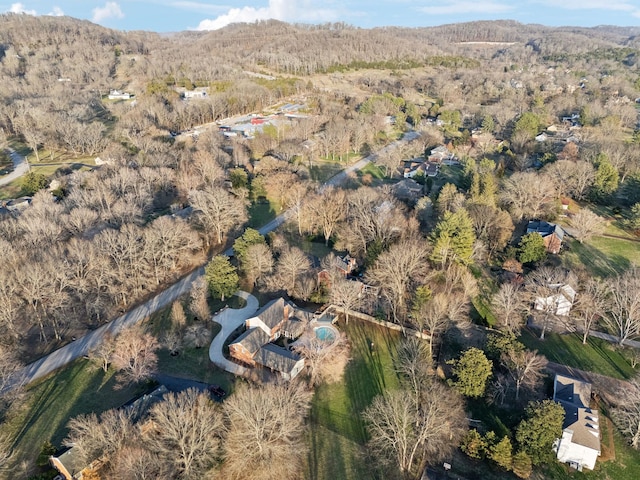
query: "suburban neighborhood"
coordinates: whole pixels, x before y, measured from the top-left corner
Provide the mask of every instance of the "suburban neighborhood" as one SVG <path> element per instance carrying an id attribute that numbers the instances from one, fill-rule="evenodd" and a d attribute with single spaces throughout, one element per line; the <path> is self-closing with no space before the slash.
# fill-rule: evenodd
<path id="1" fill-rule="evenodd" d="M 166 33 L 115 30 L 68 16 L 0 14 L 0 99 L 0 479 L 56 480 L 139 479 L 416 479 L 640 479 L 640 106 L 640 30 L 635 27 L 550 27 L 506 21 L 478 21 L 437 27 L 370 29 L 339 23 L 308 25 L 271 20 L 233 24 L 217 30 Z"/>

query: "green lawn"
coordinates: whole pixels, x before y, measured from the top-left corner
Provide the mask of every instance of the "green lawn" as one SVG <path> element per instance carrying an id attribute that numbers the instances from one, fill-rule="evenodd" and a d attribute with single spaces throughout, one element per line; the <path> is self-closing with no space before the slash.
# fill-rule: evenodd
<path id="1" fill-rule="evenodd" d="M 361 178 L 362 175 L 370 174 L 374 179 L 383 180 L 385 177 L 384 173 L 381 168 L 374 164 L 370 162 L 365 165 L 365 167 L 360 170 L 358 174 Z"/>
<path id="2" fill-rule="evenodd" d="M 230 391 L 233 383 L 233 376 L 214 366 L 209 360 L 209 350 L 208 345 L 201 348 L 182 347 L 178 356 L 171 356 L 167 349 L 161 348 L 158 352 L 158 371 L 163 374 L 197 381 L 205 383 L 213 383 L 221 385 L 225 390 Z M 171 308 L 165 308 L 153 314 L 146 324 L 148 330 L 161 340 L 163 333 L 169 330 L 171 325 L 170 314 Z M 212 339 L 220 332 L 221 326 L 214 322 L 210 322 Z M 184 306 L 188 324 L 193 324 L 193 319 L 186 305 Z M 233 301 L 234 306 L 240 304 L 238 300 Z M 215 303 L 220 309 L 224 305 Z M 234 296 L 232 300 L 238 298 Z"/>
<path id="3" fill-rule="evenodd" d="M 571 239 L 566 244 L 567 248 L 562 254 L 563 263 L 570 269 L 579 270 L 585 270 L 593 276 L 604 277 L 615 275 L 624 271 L 634 265 L 640 265 L 640 242 L 615 238 L 603 237 L 596 237 L 583 244 Z"/>
<path id="4" fill-rule="evenodd" d="M 399 388 L 398 378 L 392 368 L 392 359 L 400 339 L 399 333 L 365 322 L 352 319 L 348 325 L 340 325 L 339 329 L 346 332 L 352 346 L 351 355 L 352 359 L 347 366 L 343 379 L 340 383 L 319 385 L 314 394 L 311 413 L 312 431 L 311 435 L 312 447 L 309 460 L 310 470 L 317 473 L 312 478 L 319 480 L 343 478 L 355 479 L 360 478 L 366 479 L 372 478 L 370 472 L 363 468 L 361 454 L 362 445 L 367 441 L 367 435 L 360 414 L 371 402 L 375 396 L 385 391 Z M 370 347 L 373 341 L 374 349 Z"/>
<path id="5" fill-rule="evenodd" d="M 561 335 L 551 332 L 546 333 L 544 341 L 539 339 L 537 333 L 525 329 L 520 339 L 529 349 L 536 350 L 547 357 L 549 361 L 620 379 L 629 379 L 637 373 L 621 353 L 615 349 L 613 345 L 603 340 L 589 337 L 587 345 L 583 345 L 581 336 L 576 334 L 569 334 Z"/>
<path id="6" fill-rule="evenodd" d="M 248 211 L 249 217 L 248 226 L 256 229 L 266 224 L 277 216 L 277 212 L 280 207 L 273 202 L 269 201 L 265 202 L 255 202 L 250 205 Z"/>
<path id="7" fill-rule="evenodd" d="M 32 384 L 27 389 L 19 407 L 6 422 L 0 425 L 0 431 L 13 441 L 14 454 L 11 460 L 14 469 L 23 461 L 30 465 L 34 463 L 44 442 L 51 441 L 53 445 L 59 447 L 67 432 L 66 426 L 69 419 L 80 414 L 103 411 L 120 406 L 144 392 L 149 386 L 129 387 L 120 387 L 114 379 L 114 369 L 105 372 L 86 359 L 79 359 L 42 380 Z"/>
<path id="8" fill-rule="evenodd" d="M 316 161 L 309 169 L 309 175 L 312 180 L 322 184 L 332 177 L 338 173 L 343 170 L 345 165 L 338 162 L 322 162 Z"/>

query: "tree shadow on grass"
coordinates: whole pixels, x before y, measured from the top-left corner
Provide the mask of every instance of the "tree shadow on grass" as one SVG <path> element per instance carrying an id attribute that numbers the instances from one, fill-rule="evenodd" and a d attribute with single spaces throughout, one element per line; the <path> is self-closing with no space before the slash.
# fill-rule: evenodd
<path id="1" fill-rule="evenodd" d="M 588 244 L 581 244 L 576 241 L 570 242 L 570 250 L 587 270 L 594 275 L 600 277 L 609 277 L 623 272 L 629 268 L 631 264 L 627 258 L 617 254 L 607 255 L 600 250 Z"/>
<path id="2" fill-rule="evenodd" d="M 17 415 L 15 420 L 19 422 L 19 428 L 13 436 L 13 446 L 19 452 L 15 461 L 35 460 L 43 443 L 49 439 L 55 446 L 59 446 L 66 435 L 68 421 L 75 416 L 94 412 L 99 413 L 111 408 L 119 407 L 146 389 L 149 385 L 118 386 L 112 371 L 107 373 L 84 360 L 80 360 L 57 372 L 33 387 L 26 393 L 27 397 L 25 409 L 22 414 Z"/>

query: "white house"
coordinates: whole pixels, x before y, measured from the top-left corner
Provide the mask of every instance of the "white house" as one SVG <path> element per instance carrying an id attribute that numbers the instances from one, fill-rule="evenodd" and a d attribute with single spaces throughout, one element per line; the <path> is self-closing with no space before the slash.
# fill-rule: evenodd
<path id="1" fill-rule="evenodd" d="M 553 284 L 548 286 L 551 289 L 557 289 L 557 293 L 554 294 L 547 297 L 538 297 L 535 301 L 535 309 L 541 311 L 551 312 L 559 316 L 567 316 L 572 308 L 576 294 L 575 290 L 569 284 Z"/>
<path id="2" fill-rule="evenodd" d="M 562 437 L 556 440 L 553 447 L 559 461 L 563 463 L 568 463 L 571 467 L 581 471 L 585 468 L 593 470 L 598 457 L 601 453 L 600 444 L 600 435 L 598 417 L 598 411 L 590 409 L 591 391 L 591 384 L 573 378 L 560 375 L 556 375 L 554 382 L 554 394 L 553 399 L 561 404 L 566 412 L 563 427 Z"/>
<path id="3" fill-rule="evenodd" d="M 131 93 L 121 92 L 117 90 L 111 90 L 108 96 L 108 99 L 115 100 L 127 100 L 131 98 Z"/>

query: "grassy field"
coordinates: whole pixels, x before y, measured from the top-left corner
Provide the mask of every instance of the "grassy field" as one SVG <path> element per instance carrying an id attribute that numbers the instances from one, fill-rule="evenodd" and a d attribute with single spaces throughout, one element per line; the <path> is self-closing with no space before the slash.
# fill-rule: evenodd
<path id="1" fill-rule="evenodd" d="M 248 226 L 252 228 L 259 228 L 271 221 L 277 216 L 280 207 L 277 203 L 270 201 L 265 202 L 256 202 L 251 204 L 248 209 L 249 219 Z"/>
<path id="2" fill-rule="evenodd" d="M 19 142 L 13 141 L 9 145 L 20 154 L 27 157 L 32 171 L 50 177 L 54 175 L 56 171 L 65 168 L 72 170 L 85 170 L 95 167 L 95 162 L 94 157 L 80 157 L 76 158 L 69 154 L 41 149 L 39 153 L 40 162 L 36 161 L 36 158 L 32 151 Z M 0 199 L 16 198 L 22 195 L 21 178 L 19 178 L 0 188 Z"/>
<path id="3" fill-rule="evenodd" d="M 356 479 L 372 479 L 371 473 L 362 459 L 363 445 L 367 439 L 365 427 L 360 418 L 360 414 L 370 403 L 375 396 L 385 391 L 398 388 L 398 379 L 393 370 L 392 362 L 400 337 L 398 333 L 359 320 L 351 320 L 349 325 L 340 325 L 340 329 L 346 332 L 352 347 L 351 355 L 352 359 L 346 369 L 342 382 L 328 385 L 324 384 L 317 388 L 313 399 L 311 415 L 312 426 L 309 468 L 313 474 L 309 477 L 318 480 L 343 478 Z M 373 341 L 374 348 L 370 349 Z"/>
<path id="4" fill-rule="evenodd" d="M 620 379 L 629 379 L 637 373 L 621 353 L 615 349 L 613 345 L 603 340 L 589 337 L 587 345 L 583 345 L 581 336 L 576 334 L 569 334 L 561 335 L 551 332 L 547 333 L 544 340 L 540 340 L 536 333 L 525 329 L 520 339 L 529 349 L 534 349 L 546 356 L 549 361 Z"/>
<path id="5" fill-rule="evenodd" d="M 149 385 L 122 387 L 115 380 L 114 370 L 104 371 L 86 359 L 78 359 L 66 368 L 59 370 L 42 380 L 29 386 L 19 407 L 8 420 L 0 426 L 0 431 L 11 439 L 14 451 L 11 467 L 17 471 L 19 464 L 24 461 L 29 466 L 34 464 L 44 442 L 49 441 L 58 447 L 67 434 L 66 426 L 69 419 L 78 415 L 93 412 L 100 412 L 120 406 L 144 392 Z"/>
<path id="6" fill-rule="evenodd" d="M 309 167 L 309 174 L 311 179 L 319 183 L 323 183 L 344 169 L 345 164 L 337 162 L 331 162 L 329 161 L 325 162 L 315 161 L 313 166 Z"/>
<path id="7" fill-rule="evenodd" d="M 67 433 L 66 425 L 69 419 L 83 413 L 100 412 L 120 406 L 143 393 L 150 388 L 150 384 L 123 387 L 116 382 L 114 368 L 105 372 L 89 360 L 79 359 L 41 381 L 29 385 L 19 409 L 9 420 L 0 426 L 0 433 L 7 435 L 13 443 L 15 465 L 23 461 L 30 465 L 34 463 L 44 442 L 49 441 L 59 448 Z M 233 385 L 233 376 L 213 366 L 209 360 L 208 346 L 201 348 L 182 348 L 179 355 L 174 357 L 170 355 L 168 350 L 163 348 L 158 351 L 158 373 L 208 383 L 220 384 L 226 391 L 231 392 Z M 161 337 L 170 324 L 169 308 L 156 313 L 147 321 L 146 326 L 154 335 Z M 220 331 L 220 325 L 213 323 L 212 338 Z"/>
<path id="8" fill-rule="evenodd" d="M 640 242 L 608 237 L 596 237 L 583 244 L 573 240 L 569 240 L 566 245 L 567 249 L 562 253 L 563 263 L 572 270 L 585 270 L 593 276 L 604 277 L 615 275 L 624 271 L 634 265 L 640 265 Z"/>

